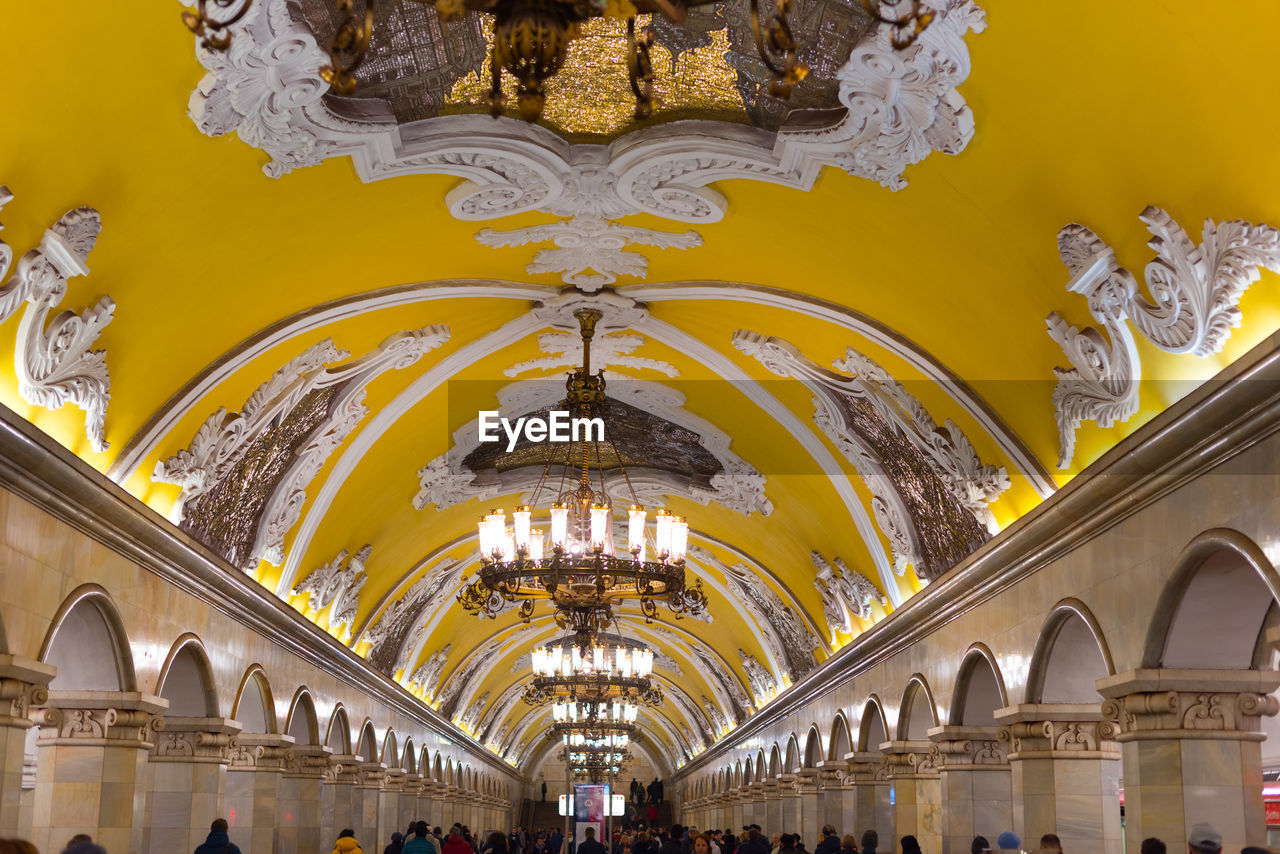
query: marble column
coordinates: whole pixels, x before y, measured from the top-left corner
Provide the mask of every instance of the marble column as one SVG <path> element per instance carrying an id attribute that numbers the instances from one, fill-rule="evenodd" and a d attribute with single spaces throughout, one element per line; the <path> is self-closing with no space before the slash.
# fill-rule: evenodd
<path id="1" fill-rule="evenodd" d="M 1000 740 L 998 727 L 943 726 L 928 730 L 928 736 L 938 749 L 940 787 L 942 810 L 942 854 L 968 854 L 974 835 L 984 835 L 989 841 L 1014 826 L 1011 772 L 1004 743 Z"/>
<path id="2" fill-rule="evenodd" d="M 230 762 L 226 777 L 226 818 L 230 826 L 232 838 L 245 854 L 274 854 L 282 850 L 280 841 L 282 794 L 281 787 L 283 770 L 293 757 L 290 749 L 295 741 L 291 736 L 261 733 L 241 733 L 230 748 Z"/>
<path id="3" fill-rule="evenodd" d="M 403 831 L 411 821 L 427 820 L 424 802 L 421 796 L 424 786 L 424 779 L 418 773 L 406 773 L 401 781 L 399 813 Z"/>
<path id="4" fill-rule="evenodd" d="M 888 776 L 889 767 L 883 754 L 878 751 L 850 752 L 844 756 L 850 773 L 846 779 L 852 782 L 854 791 L 856 829 L 846 830 L 860 839 L 862 831 L 875 829 L 882 840 L 895 840 L 895 818 L 891 795 L 892 785 Z M 882 850 L 889 850 L 882 845 Z"/>
<path id="5" fill-rule="evenodd" d="M 148 760 L 155 717 L 169 706 L 165 699 L 135 692 L 83 691 L 50 691 L 45 708 L 33 711 L 33 719 L 40 727 L 37 743 L 38 759 L 33 809 L 34 842 L 39 850 L 57 850 L 75 833 L 88 833 L 109 851 L 142 851 L 150 770 Z"/>
<path id="6" fill-rule="evenodd" d="M 150 784 L 146 810 L 146 830 L 144 834 L 144 850 L 157 854 L 191 850 L 203 843 L 212 820 L 225 816 L 226 773 L 233 739 L 241 731 L 241 723 L 230 719 L 167 716 L 153 720 L 155 746 L 150 757 Z"/>
<path id="7" fill-rule="evenodd" d="M 822 791 L 822 808 L 820 821 L 821 826 L 829 824 L 835 828 L 838 834 L 857 834 L 854 828 L 856 824 L 856 802 L 854 786 L 845 779 L 848 772 L 847 764 L 842 760 L 830 760 L 819 763 L 819 780 Z"/>
<path id="8" fill-rule="evenodd" d="M 1125 833 L 1126 850 L 1137 851 L 1143 837 L 1159 836 L 1172 852 L 1186 849 L 1185 831 L 1195 822 L 1208 821 L 1222 834 L 1224 851 L 1268 844 L 1262 793 L 1261 716 L 1280 713 L 1280 702 L 1271 695 L 1280 685 L 1280 672 L 1164 669 L 1131 671 L 1099 680 L 1096 689 L 1109 700 L 1102 705 L 1103 716 L 1119 722 L 1126 810 Z"/>
<path id="9" fill-rule="evenodd" d="M 942 847 L 942 829 L 941 786 L 938 772 L 940 753 L 930 741 L 896 740 L 883 743 L 880 747 L 888 765 L 889 779 L 893 787 L 894 839 L 899 841 L 903 836 L 914 835 L 924 852 L 939 852 Z M 890 849 L 882 841 L 881 849 Z"/>
<path id="10" fill-rule="evenodd" d="M 381 793 L 387 778 L 387 766 L 378 762 L 361 762 L 356 771 L 356 783 L 353 790 L 352 811 L 353 815 L 352 826 L 362 847 L 369 845 L 372 851 L 374 843 L 380 840 L 379 809 L 381 801 Z"/>
<path id="11" fill-rule="evenodd" d="M 333 754 L 328 757 L 329 763 L 320 791 L 321 797 L 320 829 L 321 845 L 333 845 L 341 829 L 349 828 L 357 831 L 355 807 L 355 786 L 358 781 L 359 767 L 364 762 L 360 756 L 351 754 Z M 356 841 L 363 842 L 358 836 Z"/>
<path id="12" fill-rule="evenodd" d="M 797 796 L 797 821 L 793 832 L 799 833 L 808 846 L 814 846 L 819 839 L 822 825 L 822 795 L 818 768 L 801 768 L 797 773 L 794 785 Z"/>
<path id="13" fill-rule="evenodd" d="M 747 786 L 741 786 L 733 792 L 730 804 L 729 813 L 720 829 L 732 829 L 735 834 L 739 832 L 741 827 L 747 823 L 744 821 L 749 793 Z"/>
<path id="14" fill-rule="evenodd" d="M 757 781 L 751 784 L 749 788 L 749 803 L 744 815 L 744 825 L 756 824 L 762 827 L 766 826 L 767 818 L 765 808 L 765 786 L 763 782 Z"/>
<path id="15" fill-rule="evenodd" d="M 778 787 L 780 799 L 780 822 L 775 829 L 770 829 L 770 834 L 777 833 L 793 833 L 799 830 L 799 794 L 796 787 L 797 774 L 784 774 L 777 775 Z"/>
<path id="16" fill-rule="evenodd" d="M 1120 748 L 1115 739 L 1119 726 L 1104 719 L 1099 704 L 1024 704 L 997 710 L 996 719 L 1001 725 L 1000 737 L 1007 748 L 1011 774 L 1014 832 L 1027 839 L 1043 832 L 1040 828 L 1055 828 L 1066 851 L 1092 851 L 1104 854 L 1120 854 L 1121 836 L 1119 793 Z"/>
<path id="17" fill-rule="evenodd" d="M 405 785 L 405 771 L 399 768 L 388 768 L 386 774 L 384 784 L 378 795 L 377 808 L 377 838 L 382 845 L 389 843 L 391 834 L 398 831 L 404 834 L 408 821 L 412 818 L 411 814 L 401 814 L 402 795 Z"/>
<path id="18" fill-rule="evenodd" d="M 48 698 L 47 686 L 55 674 L 56 668 L 36 661 L 4 653 L 0 658 L 0 829 L 23 836 L 28 833 L 20 827 L 20 811 L 26 735 L 32 724 L 28 714 L 32 708 L 44 705 Z"/>
<path id="19" fill-rule="evenodd" d="M 296 854 L 318 851 L 325 845 L 333 845 L 333 840 L 323 838 L 323 828 L 327 821 L 322 816 L 322 805 L 326 800 L 323 795 L 326 777 L 330 772 L 331 748 L 314 744 L 299 745 L 295 744 L 285 757 L 283 773 L 281 778 L 278 810 L 279 850 L 282 854 Z"/>

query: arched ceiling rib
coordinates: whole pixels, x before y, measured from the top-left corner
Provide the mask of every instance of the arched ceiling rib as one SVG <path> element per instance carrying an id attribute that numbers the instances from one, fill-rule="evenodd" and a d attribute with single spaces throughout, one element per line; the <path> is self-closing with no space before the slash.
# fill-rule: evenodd
<path id="1" fill-rule="evenodd" d="M 716 169 L 670 191 L 711 211 L 692 224 L 702 245 L 681 250 L 644 249 L 647 277 L 621 275 L 618 288 L 595 294 L 639 342 L 632 355 L 670 365 L 675 374 L 618 364 L 611 371 L 682 392 L 685 412 L 728 436 L 730 451 L 764 477 L 768 516 L 675 496 L 669 506 L 688 517 L 707 559 L 690 561 L 711 596 L 713 622 L 648 626 L 631 610 L 619 622 L 679 663 L 681 700 L 652 718 L 654 751 L 682 755 L 705 696 L 723 713 L 770 678 L 783 687 L 796 655 L 819 661 L 918 591 L 923 580 L 900 564 L 880 485 L 870 481 L 814 410 L 812 391 L 734 346 L 742 330 L 792 344 L 807 365 L 848 378 L 836 365 L 851 348 L 885 370 L 941 430 L 952 421 L 982 462 L 1006 470 L 1012 485 L 988 505 L 1000 528 L 1010 525 L 1131 431 L 1280 326 L 1280 292 L 1267 272 L 1240 299 L 1241 321 L 1218 354 L 1177 356 L 1139 335 L 1134 346 L 1144 372 L 1138 414 L 1107 429 L 1085 420 L 1071 465 L 1059 471 L 1053 370 L 1070 362 L 1044 328 L 1051 311 L 1077 326 L 1094 325 L 1085 297 L 1071 292 L 1055 235 L 1070 221 L 1088 224 L 1127 270 L 1140 271 L 1153 257 L 1139 212 L 1158 203 L 1186 230 L 1204 217 L 1280 223 L 1280 160 L 1240 157 L 1241 141 L 1280 135 L 1280 113 L 1258 109 L 1280 94 L 1269 60 L 1280 11 L 1265 0 L 1249 0 L 1231 40 L 1193 39 L 1177 16 L 1108 7 L 1108 25 L 1046 5 L 989 0 L 990 27 L 962 37 L 971 74 L 958 88 L 976 123 L 971 142 L 906 167 L 909 185 L 897 193 L 834 168 L 786 172 L 752 136 L 731 129 L 714 137 Z M 210 414 L 238 411 L 281 366 L 326 338 L 352 355 L 326 366 L 340 370 L 396 333 L 447 325 L 450 338 L 412 363 L 369 379 L 359 417 L 295 495 L 298 518 L 282 533 L 283 565 L 259 564 L 252 577 L 406 683 L 440 653 L 445 676 L 472 669 L 467 698 L 511 699 L 521 635 L 544 636 L 504 614 L 492 625 L 460 613 L 452 598 L 474 566 L 474 518 L 488 506 L 511 506 L 520 491 L 414 510 L 420 468 L 449 452 L 454 433 L 512 381 L 508 368 L 545 357 L 537 336 L 566 326 L 560 275 L 528 272 L 533 245 L 482 246 L 475 223 L 453 215 L 485 188 L 446 175 L 416 174 L 363 183 L 349 160 L 330 160 L 271 181 L 259 172 L 265 155 L 238 140 L 204 137 L 186 115 L 188 95 L 203 75 L 176 15 L 155 11 L 121 17 L 106 6 L 28 5 L 14 10 L 14 31 L 58 32 L 57 39 L 17 46 L 8 112 L 22 120 L 4 142 L 5 239 L 19 257 L 65 209 L 88 203 L 102 212 L 103 229 L 84 275 L 70 279 L 61 309 L 78 310 L 109 294 L 117 310 L 92 347 L 104 350 L 111 380 L 104 453 L 87 446 L 83 413 L 73 405 L 49 412 L 24 400 L 9 361 L 0 373 L 0 401 L 55 437 L 164 516 L 172 509 L 179 489 L 149 480 L 156 465 L 189 448 Z M 341 605 L 314 609 L 291 589 L 345 550 L 365 575 Z M 94 83 L 120 43 L 147 43 L 146 68 L 118 91 Z M 424 600 L 390 654 L 377 643 L 380 621 L 412 593 Z M 548 225 L 554 215 L 530 209 L 489 223 L 501 232 Z M 622 184 L 636 177 L 643 146 L 630 138 L 616 148 Z M 645 212 L 620 218 L 624 226 L 671 234 L 676 220 Z M 486 724 L 527 730 L 538 714 L 515 706 Z M 0 355 L 21 351 L 17 318 L 0 318 Z M 417 167 L 365 158 L 359 168 L 378 177 Z M 745 180 L 726 165 L 737 157 L 758 165 L 769 180 Z M 205 235 L 225 264 L 194 256 L 190 233 Z M 548 175 L 567 142 L 544 145 L 538 164 Z M 769 609 L 787 609 L 792 629 L 764 625 Z M 656 125 L 645 138 L 679 137 L 686 127 Z M 510 124 L 486 120 L 481 137 L 498 139 Z M 505 649 L 486 663 L 468 650 Z M 784 133 L 777 148 L 804 159 Z M 428 130 L 402 141 L 426 145 Z"/>

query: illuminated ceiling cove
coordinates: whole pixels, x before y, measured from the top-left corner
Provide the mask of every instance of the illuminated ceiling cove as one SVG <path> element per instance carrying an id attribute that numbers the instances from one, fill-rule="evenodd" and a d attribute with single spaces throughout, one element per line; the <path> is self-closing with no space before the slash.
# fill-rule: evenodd
<path id="1" fill-rule="evenodd" d="M 837 650 L 982 548 L 1134 430 L 1280 327 L 1280 165 L 1266 142 L 1280 136 L 1270 49 L 1280 7 L 1251 0 L 1230 40 L 1196 38 L 1177 17 L 1131 6 L 949 0 L 916 44 L 901 52 L 846 3 L 795 3 L 813 75 L 787 110 L 762 93 L 738 11 L 702 9 L 686 29 L 659 24 L 658 82 L 667 109 L 635 122 L 624 74 L 580 110 L 553 91 L 540 125 L 473 114 L 486 31 L 464 22 L 455 40 L 375 42 L 369 77 L 353 98 L 332 97 L 319 76 L 332 23 L 323 1 L 256 0 L 225 55 L 197 49 L 172 8 L 121 17 L 100 6 L 29 5 L 10 11 L 14 31 L 60 34 L 14 46 L 0 192 L 0 400 L 333 635 L 504 759 L 527 770 L 544 756 L 551 709 L 521 702 L 532 647 L 564 636 L 545 607 L 526 626 L 510 608 L 491 620 L 465 614 L 455 599 L 479 565 L 476 518 L 525 498 L 547 462 L 546 447 L 524 441 L 508 452 L 476 438 L 481 409 L 516 418 L 555 406 L 581 353 L 574 310 L 601 311 L 592 357 L 629 420 L 605 469 L 623 461 L 639 499 L 689 519 L 688 572 L 709 597 L 708 614 L 648 621 L 636 606 L 619 609 L 617 630 L 657 651 L 652 674 L 666 701 L 639 720 L 641 749 L 669 769 L 733 730 Z M 617 38 L 602 21 L 555 83 L 563 94 L 593 84 Z M 385 13 L 402 24 L 428 7 L 406 2 Z"/>

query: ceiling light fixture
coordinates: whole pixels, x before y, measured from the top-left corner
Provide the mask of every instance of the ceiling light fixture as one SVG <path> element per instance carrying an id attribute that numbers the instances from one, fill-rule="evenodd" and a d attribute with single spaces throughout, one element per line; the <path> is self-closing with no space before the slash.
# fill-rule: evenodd
<path id="1" fill-rule="evenodd" d="M 691 8 L 720 0 L 414 0 L 434 7 L 442 22 L 456 21 L 468 12 L 488 12 L 494 16 L 489 62 L 491 84 L 485 99 L 493 115 L 501 115 L 507 104 L 502 79 L 504 70 L 516 79 L 517 115 L 528 122 L 539 120 L 545 104 L 545 84 L 565 63 L 569 44 L 578 36 L 580 25 L 594 17 L 627 19 L 629 80 L 636 102 L 635 118 L 648 118 L 656 103 L 649 52 L 654 40 L 651 32 L 636 33 L 636 14 L 658 14 L 677 24 L 685 21 Z M 809 67 L 798 59 L 798 47 L 788 22 L 792 0 L 774 0 L 774 14 L 762 23 L 757 0 L 749 0 L 752 30 L 760 60 L 771 73 L 770 94 L 785 99 L 806 76 Z M 353 95 L 358 81 L 354 73 L 368 55 L 374 24 L 374 0 L 364 0 L 362 11 L 357 11 L 355 0 L 336 0 L 341 19 L 330 43 L 330 64 L 319 70 L 335 94 Z M 196 0 L 196 12 L 183 12 L 183 20 L 207 50 L 224 51 L 231 44 L 232 28 L 244 18 L 253 0 Z M 893 28 L 892 43 L 900 49 L 911 45 L 934 17 L 934 12 L 917 0 L 862 0 L 862 4 L 877 21 Z"/>

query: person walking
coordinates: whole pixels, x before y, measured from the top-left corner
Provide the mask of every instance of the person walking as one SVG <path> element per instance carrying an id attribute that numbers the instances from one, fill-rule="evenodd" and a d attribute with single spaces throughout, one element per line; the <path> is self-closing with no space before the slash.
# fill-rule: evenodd
<path id="1" fill-rule="evenodd" d="M 548 788 L 545 779 L 541 782 L 541 800 L 544 804 L 546 802 L 547 788 Z"/>
<path id="2" fill-rule="evenodd" d="M 595 839 L 595 828 L 591 826 L 587 826 L 584 830 L 584 839 L 576 846 L 576 854 L 605 854 L 605 849 L 604 845 Z"/>
<path id="3" fill-rule="evenodd" d="M 902 854 L 922 854 L 918 839 L 913 835 L 906 835 L 901 838 Z"/>
<path id="4" fill-rule="evenodd" d="M 384 849 L 383 854 L 402 854 L 405 843 L 405 839 L 403 834 L 397 831 L 392 834 L 391 841 Z"/>
<path id="5" fill-rule="evenodd" d="M 861 841 L 861 854 L 876 854 L 876 850 L 878 843 L 878 833 L 873 829 L 868 829 L 862 834 Z"/>
<path id="6" fill-rule="evenodd" d="M 332 854 L 365 854 L 354 836 L 354 830 L 347 828 L 340 832 L 335 844 Z"/>
<path id="7" fill-rule="evenodd" d="M 211 824 L 211 829 L 204 843 L 196 848 L 194 854 L 240 854 L 240 849 L 229 840 L 229 824 L 224 818 L 217 818 Z"/>
<path id="8" fill-rule="evenodd" d="M 401 854 L 440 854 L 436 842 L 429 832 L 427 821 L 417 821 L 413 826 L 413 836 L 405 841 Z"/>
<path id="9" fill-rule="evenodd" d="M 841 847 L 840 839 L 833 825 L 828 824 L 823 826 L 821 833 L 821 837 L 814 850 L 814 854 L 838 854 Z"/>

